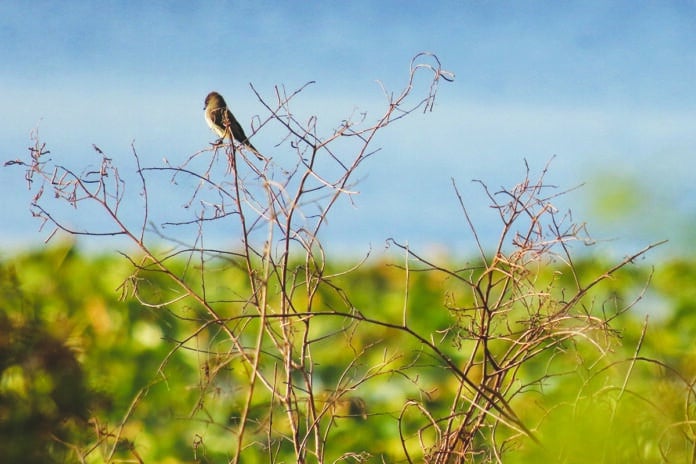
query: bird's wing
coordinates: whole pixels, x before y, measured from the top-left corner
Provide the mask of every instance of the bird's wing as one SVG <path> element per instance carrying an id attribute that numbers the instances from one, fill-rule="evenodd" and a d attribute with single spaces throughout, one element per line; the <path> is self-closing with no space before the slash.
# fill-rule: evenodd
<path id="1" fill-rule="evenodd" d="M 242 127 L 231 112 L 226 109 L 224 117 L 223 127 L 229 127 L 232 137 L 238 142 L 245 145 L 251 149 L 256 155 L 260 159 L 262 159 L 258 151 L 251 143 L 248 139 Z"/>
<path id="2" fill-rule="evenodd" d="M 226 121 L 226 125 L 229 124 L 230 129 L 235 140 L 241 143 L 247 143 L 247 138 L 242 127 L 231 112 L 228 109 L 227 113 L 227 117 L 228 121 Z"/>
<path id="3" fill-rule="evenodd" d="M 210 111 L 210 118 L 213 124 L 221 128 L 225 128 L 226 124 L 225 123 L 225 113 L 226 109 L 223 107 L 219 108 L 216 108 Z"/>

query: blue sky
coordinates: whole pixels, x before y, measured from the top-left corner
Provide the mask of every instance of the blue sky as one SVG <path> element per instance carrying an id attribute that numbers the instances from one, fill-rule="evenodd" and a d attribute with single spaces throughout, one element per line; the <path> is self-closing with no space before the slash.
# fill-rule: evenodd
<path id="1" fill-rule="evenodd" d="M 681 254 L 693 240 L 696 214 L 696 1 L 546 1 L 459 1 L 433 2 L 71 2 L 1 2 L 0 7 L 0 119 L 2 161 L 25 155 L 31 130 L 38 126 L 55 159 L 77 168 L 94 161 L 93 143 L 127 165 L 132 141 L 149 165 L 161 165 L 161 159 L 179 160 L 205 147 L 212 137 L 203 120 L 202 99 L 212 89 L 222 92 L 245 127 L 263 110 L 248 83 L 270 98 L 275 84 L 294 89 L 311 80 L 317 81 L 296 100 L 298 114 L 318 115 L 320 127 L 328 131 L 357 108 L 376 118 L 385 103 L 377 79 L 396 92 L 404 84 L 412 55 L 425 50 L 437 53 L 445 69 L 456 73 L 455 83 L 442 83 L 433 113 L 403 120 L 383 132 L 376 143 L 384 149 L 362 166 L 355 206 L 343 205 L 329 225 L 326 238 L 334 247 L 351 251 L 382 248 L 385 239 L 392 236 L 418 247 L 442 246 L 463 253 L 472 245 L 451 188 L 450 177 L 455 177 L 482 230 L 495 234 L 484 196 L 470 180 L 479 178 L 491 186 L 510 185 L 522 179 L 525 158 L 536 172 L 555 154 L 548 180 L 563 187 L 587 184 L 564 199 L 561 206 L 572 208 L 576 220 L 588 222 L 595 238 L 603 239 L 603 252 L 619 254 L 668 237 L 667 254 Z M 46 237 L 28 211 L 29 194 L 19 168 L 0 168 L 1 252 L 16 246 L 40 243 Z M 258 134 L 253 143 L 263 151 L 276 142 Z M 638 189 L 629 199 L 618 196 L 628 188 Z"/>

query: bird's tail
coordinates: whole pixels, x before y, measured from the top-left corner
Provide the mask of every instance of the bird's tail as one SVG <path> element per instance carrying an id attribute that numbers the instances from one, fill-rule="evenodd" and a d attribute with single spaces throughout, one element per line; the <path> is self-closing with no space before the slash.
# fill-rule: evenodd
<path id="1" fill-rule="evenodd" d="M 250 149 L 259 160 L 263 160 L 265 159 L 255 147 L 251 143 L 248 139 L 247 139 L 242 142 L 246 147 Z"/>

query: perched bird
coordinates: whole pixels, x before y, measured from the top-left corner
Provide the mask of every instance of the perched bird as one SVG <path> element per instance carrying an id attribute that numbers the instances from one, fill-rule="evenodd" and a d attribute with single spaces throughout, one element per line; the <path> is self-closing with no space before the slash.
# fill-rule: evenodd
<path id="1" fill-rule="evenodd" d="M 218 92 L 210 92 L 205 99 L 205 118 L 208 125 L 220 138 L 215 144 L 221 143 L 225 137 L 229 138 L 243 144 L 251 150 L 261 161 L 263 158 L 255 147 L 250 142 L 244 132 L 242 127 L 228 108 L 224 99 Z"/>

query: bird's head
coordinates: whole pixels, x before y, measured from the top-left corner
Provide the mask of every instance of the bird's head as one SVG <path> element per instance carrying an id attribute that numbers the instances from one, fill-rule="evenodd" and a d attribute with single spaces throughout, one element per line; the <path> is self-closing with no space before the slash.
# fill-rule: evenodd
<path id="1" fill-rule="evenodd" d="M 213 91 L 208 94 L 205 99 L 204 106 L 204 110 L 209 107 L 214 108 L 226 107 L 226 104 L 222 96 L 218 92 Z"/>

